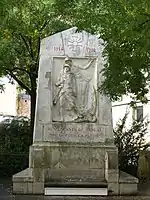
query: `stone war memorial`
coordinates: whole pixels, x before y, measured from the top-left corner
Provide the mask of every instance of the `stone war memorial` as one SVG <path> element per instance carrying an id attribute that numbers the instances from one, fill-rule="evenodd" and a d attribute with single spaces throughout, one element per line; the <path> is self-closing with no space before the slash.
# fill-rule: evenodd
<path id="1" fill-rule="evenodd" d="M 103 79 L 101 71 L 104 66 L 105 61 L 102 55 L 104 47 L 103 41 L 96 36 L 84 31 L 80 32 L 74 27 L 46 38 L 42 40 L 40 48 L 40 56 L 37 93 L 34 133 L 33 136 L 33 143 L 30 147 L 29 158 L 29 167 L 13 176 L 13 192 L 17 194 L 28 194 L 63 195 L 64 193 L 67 195 L 115 195 L 136 194 L 138 181 L 137 178 L 118 170 L 118 150 L 114 143 L 112 121 L 111 103 L 109 98 L 98 92 L 98 87 Z"/>

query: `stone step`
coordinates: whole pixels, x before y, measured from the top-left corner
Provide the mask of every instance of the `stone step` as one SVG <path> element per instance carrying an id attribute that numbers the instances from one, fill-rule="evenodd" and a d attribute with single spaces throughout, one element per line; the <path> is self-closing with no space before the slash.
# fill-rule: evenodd
<path id="1" fill-rule="evenodd" d="M 45 182 L 45 187 L 57 187 L 72 188 L 107 188 L 107 182 L 105 180 L 101 181 L 103 180 L 96 181 L 92 181 L 88 180 L 90 181 L 76 181 L 60 182 L 55 182 L 49 181 L 51 182 Z"/>
<path id="2" fill-rule="evenodd" d="M 46 188 L 45 189 L 45 196 L 107 196 L 108 194 L 108 189 L 106 188 L 84 188 L 68 187 L 48 187 Z"/>

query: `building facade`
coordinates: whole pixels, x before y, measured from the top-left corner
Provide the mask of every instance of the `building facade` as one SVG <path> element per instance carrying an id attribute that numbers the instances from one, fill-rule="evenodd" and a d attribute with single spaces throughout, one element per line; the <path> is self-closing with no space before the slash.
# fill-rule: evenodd
<path id="1" fill-rule="evenodd" d="M 150 92 L 147 96 L 148 100 L 148 102 L 147 104 L 143 104 L 139 102 L 136 103 L 136 107 L 134 107 L 134 108 L 130 106 L 130 102 L 133 100 L 131 98 L 127 96 L 123 96 L 122 101 L 114 102 L 112 104 L 112 109 L 113 123 L 113 127 L 115 128 L 119 120 L 123 118 L 127 112 L 128 114 L 128 115 L 126 123 L 126 127 L 130 128 L 134 120 L 143 121 L 150 121 Z M 148 126 L 148 134 L 146 135 L 146 139 L 149 143 L 150 141 L 150 123 Z"/>
<path id="2" fill-rule="evenodd" d="M 4 84 L 4 91 L 1 91 L 0 94 L 0 115 L 16 116 L 25 116 L 30 117 L 30 96 L 23 91 L 19 92 L 17 89 L 17 84 L 14 80 L 14 84 L 10 83 L 8 78 L 4 77 L 5 78 L 1 78 L 0 81 L 1 84 Z"/>
<path id="3" fill-rule="evenodd" d="M 0 81 L 1 84 L 4 84 L 4 91 L 1 91 L 0 94 L 0 115 L 11 115 L 15 116 L 17 114 L 16 109 L 16 105 L 17 101 L 16 98 L 17 94 L 16 85 L 15 81 L 12 85 L 12 82 L 11 84 L 8 78 L 4 77 L 5 78 L 1 78 Z"/>
<path id="4" fill-rule="evenodd" d="M 30 95 L 29 95 L 24 92 L 25 93 L 21 92 L 23 93 L 19 93 L 17 96 L 17 109 L 16 107 L 17 111 L 17 115 L 20 116 L 25 116 L 30 117 Z"/>

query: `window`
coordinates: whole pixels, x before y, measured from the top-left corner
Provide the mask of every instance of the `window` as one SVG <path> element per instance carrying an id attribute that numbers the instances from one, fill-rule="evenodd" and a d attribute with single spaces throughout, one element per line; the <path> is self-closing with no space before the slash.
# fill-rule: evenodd
<path id="1" fill-rule="evenodd" d="M 143 120 L 143 106 L 138 106 L 136 109 L 136 120 L 140 122 L 144 121 Z"/>
<path id="2" fill-rule="evenodd" d="M 142 122 L 143 120 L 143 106 L 138 106 L 135 108 L 133 108 L 132 113 L 132 118 L 133 120 L 137 120 L 138 122 Z"/>

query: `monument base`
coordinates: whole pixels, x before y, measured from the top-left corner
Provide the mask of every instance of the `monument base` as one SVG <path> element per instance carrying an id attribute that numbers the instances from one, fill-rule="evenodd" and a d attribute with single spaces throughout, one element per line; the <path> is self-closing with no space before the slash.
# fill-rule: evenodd
<path id="1" fill-rule="evenodd" d="M 13 193 L 20 194 L 44 194 L 45 189 L 48 185 L 58 187 L 62 187 L 63 184 L 68 185 L 74 187 L 73 185 L 81 187 L 89 185 L 94 188 L 97 183 L 102 188 L 105 186 L 108 190 L 108 195 L 129 194 L 134 194 L 137 192 L 137 188 L 138 180 L 131 176 L 124 173 L 119 173 L 118 166 L 118 153 L 117 148 L 113 145 L 106 145 L 97 143 L 93 144 L 54 143 L 53 143 L 48 142 L 46 143 L 35 144 L 30 147 L 29 168 L 13 176 Z"/>
<path id="2" fill-rule="evenodd" d="M 37 194 L 44 195 L 45 193 L 45 188 L 52 188 L 52 186 L 48 186 L 47 184 L 49 183 L 40 182 L 36 182 L 34 181 L 34 177 L 31 175 L 33 171 L 32 170 L 31 168 L 28 168 L 18 173 L 13 176 L 13 193 L 16 194 L 34 194 L 39 195 Z M 123 172 L 119 172 L 120 177 L 118 183 L 112 182 L 108 183 L 110 182 L 99 182 L 100 188 L 103 188 L 104 184 L 108 191 L 108 195 L 136 195 L 138 191 L 137 190 L 138 183 L 138 179 L 130 175 Z M 94 183 L 90 182 L 90 186 L 93 188 L 97 188 L 98 187 L 95 187 L 96 180 Z M 59 189 L 61 184 L 60 182 L 60 185 L 58 184 L 55 185 L 55 188 Z M 80 183 L 80 188 L 84 188 L 82 186 L 81 184 L 83 183 Z M 86 186 L 85 188 L 89 189 L 90 188 Z M 69 184 L 72 185 L 71 181 Z M 49 184 L 52 185 L 52 183 Z M 82 184 L 85 185 L 85 183 Z M 62 195 L 63 197 L 63 192 Z"/>

